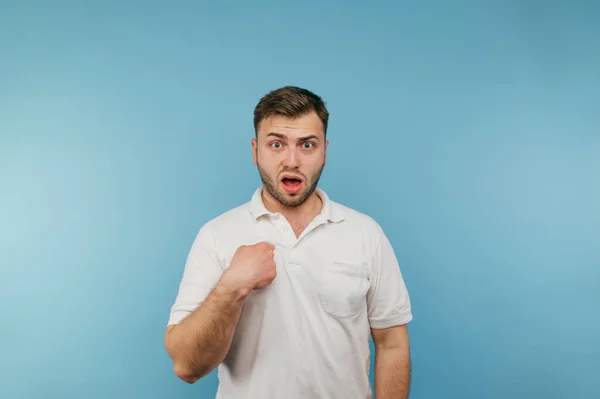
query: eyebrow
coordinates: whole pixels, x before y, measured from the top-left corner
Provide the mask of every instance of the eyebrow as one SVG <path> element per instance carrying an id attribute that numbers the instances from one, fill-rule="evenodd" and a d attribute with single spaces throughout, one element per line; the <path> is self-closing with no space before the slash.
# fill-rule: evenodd
<path id="1" fill-rule="evenodd" d="M 283 134 L 274 132 L 271 132 L 267 134 L 267 137 L 272 136 L 283 139 L 287 139 L 287 136 Z M 298 141 L 306 141 L 311 139 L 315 139 L 319 140 L 319 137 L 315 135 L 307 135 L 309 136 L 304 136 L 299 138 Z"/>

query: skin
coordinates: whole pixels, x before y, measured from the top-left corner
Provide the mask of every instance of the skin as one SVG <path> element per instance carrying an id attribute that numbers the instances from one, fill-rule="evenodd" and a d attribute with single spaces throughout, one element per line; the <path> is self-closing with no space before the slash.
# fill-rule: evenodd
<path id="1" fill-rule="evenodd" d="M 273 259 L 274 247 L 267 243 L 258 243 L 251 246 L 242 246 L 236 251 L 231 264 L 207 299 L 193 312 L 179 324 L 168 327 L 165 336 L 165 346 L 173 361 L 175 373 L 184 381 L 192 383 L 208 374 L 222 362 L 229 349 L 242 309 L 244 301 L 253 290 L 263 288 L 271 283 L 276 276 L 276 267 Z M 279 212 L 287 219 L 298 237 L 321 210 L 322 202 L 315 190 L 326 162 L 326 149 L 329 143 L 326 139 L 322 123 L 314 111 L 297 118 L 292 119 L 276 115 L 265 119 L 260 123 L 256 137 L 252 139 L 253 162 L 257 167 L 265 189 L 262 198 L 266 208 L 272 212 Z M 410 384 L 410 359 L 408 335 L 406 325 L 384 329 L 371 329 L 375 347 L 375 396 L 384 399 L 407 398 Z M 298 193 L 290 194 L 284 190 L 282 180 L 284 174 L 291 174 L 302 179 L 302 188 Z"/>
<path id="2" fill-rule="evenodd" d="M 394 399 L 407 399 L 410 391 L 411 364 L 408 332 L 406 324 L 385 329 L 371 329 L 373 340 L 375 347 L 375 364 L 374 371 L 375 393 L 375 398 Z"/>
<path id="3" fill-rule="evenodd" d="M 265 190 L 263 190 L 263 201 L 267 209 L 272 212 L 279 212 L 288 220 L 298 237 L 304 229 L 321 210 L 322 203 L 315 191 L 323 169 L 326 164 L 326 149 L 329 143 L 325 138 L 323 126 L 315 111 L 296 118 L 292 119 L 277 115 L 265 119 L 260 123 L 257 133 L 257 137 L 252 139 L 253 162 L 258 168 Z M 286 173 L 300 177 L 303 181 L 301 191 L 291 195 L 285 191 L 281 180 Z"/>

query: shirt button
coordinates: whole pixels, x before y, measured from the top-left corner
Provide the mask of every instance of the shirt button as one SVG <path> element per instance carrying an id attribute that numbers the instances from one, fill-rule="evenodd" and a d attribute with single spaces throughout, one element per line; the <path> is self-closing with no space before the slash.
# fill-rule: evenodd
<path id="1" fill-rule="evenodd" d="M 284 231 L 282 232 L 287 232 L 288 230 L 288 228 L 284 226 L 282 230 Z"/>

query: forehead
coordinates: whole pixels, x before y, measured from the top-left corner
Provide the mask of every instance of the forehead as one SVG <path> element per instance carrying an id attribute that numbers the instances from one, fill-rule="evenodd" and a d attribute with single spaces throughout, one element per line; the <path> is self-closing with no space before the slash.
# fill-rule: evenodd
<path id="1" fill-rule="evenodd" d="M 260 137 L 265 137 L 270 133 L 283 134 L 289 138 L 293 138 L 311 135 L 315 135 L 321 139 L 325 138 L 324 137 L 323 125 L 315 111 L 296 118 L 290 118 L 280 115 L 274 115 L 264 119 L 260 124 L 258 133 Z"/>

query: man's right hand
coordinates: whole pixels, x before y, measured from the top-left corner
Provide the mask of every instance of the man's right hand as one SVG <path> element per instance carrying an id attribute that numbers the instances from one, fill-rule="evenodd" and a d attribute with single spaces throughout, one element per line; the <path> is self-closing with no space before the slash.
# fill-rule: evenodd
<path id="1" fill-rule="evenodd" d="M 274 253 L 275 247 L 271 244 L 265 242 L 261 242 L 253 245 L 244 245 L 238 248 L 233 256 L 231 264 L 222 277 L 220 284 L 229 290 L 239 291 L 245 296 L 249 295 L 252 290 L 264 288 L 270 284 L 276 277 L 276 264 L 274 260 Z"/>

